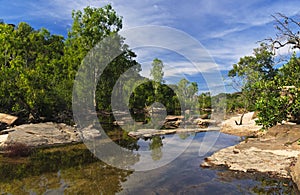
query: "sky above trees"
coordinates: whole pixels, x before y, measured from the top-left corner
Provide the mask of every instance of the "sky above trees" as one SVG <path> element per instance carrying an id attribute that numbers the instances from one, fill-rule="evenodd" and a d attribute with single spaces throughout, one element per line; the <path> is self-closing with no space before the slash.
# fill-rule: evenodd
<path id="1" fill-rule="evenodd" d="M 271 15 L 279 12 L 291 17 L 299 17 L 300 0 L 260 0 L 244 1 L 234 0 L 230 2 L 226 1 L 212 0 L 208 1 L 200 0 L 181 1 L 177 0 L 163 0 L 159 1 L 143 0 L 122 1 L 122 0 L 111 1 L 81 0 L 74 1 L 70 0 L 58 0 L 48 1 L 34 0 L 20 1 L 22 0 L 8 1 L 0 0 L 0 17 L 7 23 L 12 23 L 16 24 L 22 21 L 28 22 L 32 26 L 37 29 L 45 26 L 52 33 L 66 35 L 71 26 L 72 20 L 71 15 L 72 9 L 78 10 L 88 6 L 103 6 L 108 3 L 112 4 L 113 8 L 117 11 L 118 15 L 123 16 L 123 29 L 126 29 L 143 25 L 160 25 L 172 27 L 177 29 L 183 31 L 197 40 L 207 49 L 223 73 L 226 74 L 233 64 L 238 62 L 239 58 L 252 53 L 253 48 L 258 47 L 258 41 L 275 36 L 274 23 L 274 19 Z M 149 74 L 152 60 L 157 57 L 163 61 L 167 69 L 169 64 L 173 67 L 177 67 L 184 65 L 188 79 L 202 83 L 204 79 L 199 76 L 199 72 L 192 72 L 191 63 L 182 57 L 171 52 L 149 49 L 136 51 L 138 56 L 138 60 L 142 65 L 143 69 L 145 75 Z M 165 77 L 176 78 L 176 72 L 165 70 Z M 281 52 L 287 52 L 287 49 Z"/>

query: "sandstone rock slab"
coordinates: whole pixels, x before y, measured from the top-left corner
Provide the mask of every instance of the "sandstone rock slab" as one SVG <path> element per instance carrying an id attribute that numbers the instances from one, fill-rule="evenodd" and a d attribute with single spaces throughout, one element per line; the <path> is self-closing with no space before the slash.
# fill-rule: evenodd
<path id="1" fill-rule="evenodd" d="M 16 143 L 22 143 L 26 145 L 31 147 L 44 146 L 49 146 L 62 144 L 66 144 L 76 142 L 80 142 L 81 140 L 80 136 L 76 129 L 72 127 L 68 126 L 64 124 L 48 123 L 39 123 L 37 124 L 26 124 L 18 126 L 11 128 L 5 140 L 3 140 L 2 144 L 5 145 Z"/>
<path id="2" fill-rule="evenodd" d="M 241 136 L 251 136 L 256 135 L 256 134 L 262 127 L 263 126 L 256 125 L 255 119 L 253 119 L 254 113 L 255 112 L 248 112 L 250 113 L 245 113 L 243 117 L 242 123 L 241 125 L 237 125 L 236 122 L 240 123 L 239 122 L 241 117 L 241 115 L 233 117 L 229 119 L 222 122 L 221 125 L 221 132 L 234 135 Z"/>
<path id="3" fill-rule="evenodd" d="M 258 172 L 267 173 L 278 177 L 291 178 L 290 169 L 291 165 L 293 165 L 300 154 L 300 146 L 298 141 L 300 140 L 300 125 L 279 125 L 270 129 L 267 133 L 256 138 L 249 138 L 237 145 L 226 148 L 216 152 L 205 160 L 201 165 L 205 167 L 218 166 L 225 166 L 232 170 L 248 172 Z M 300 169 L 299 172 L 299 176 L 295 176 L 295 178 L 299 178 L 300 174 Z"/>
<path id="4" fill-rule="evenodd" d="M 8 114 L 0 113 L 0 122 L 2 123 L 6 123 L 8 125 L 12 125 L 18 118 L 19 117 L 13 116 Z"/>

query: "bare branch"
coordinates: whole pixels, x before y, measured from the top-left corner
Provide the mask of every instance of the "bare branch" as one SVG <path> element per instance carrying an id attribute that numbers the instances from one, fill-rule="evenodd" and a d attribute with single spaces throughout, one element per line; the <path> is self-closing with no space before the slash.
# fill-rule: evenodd
<path id="1" fill-rule="evenodd" d="M 263 41 L 267 41 L 271 43 L 271 47 L 273 51 L 277 50 L 286 46 L 289 45 L 294 49 L 300 49 L 300 22 L 297 22 L 296 19 L 292 18 L 280 13 L 275 14 L 277 15 L 272 15 L 275 21 L 275 28 L 278 32 L 275 39 L 271 38 L 266 39 Z"/>

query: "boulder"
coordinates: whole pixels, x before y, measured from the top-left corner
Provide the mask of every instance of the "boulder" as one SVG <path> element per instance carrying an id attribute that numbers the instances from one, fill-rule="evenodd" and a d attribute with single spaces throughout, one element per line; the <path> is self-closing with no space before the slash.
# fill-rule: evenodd
<path id="1" fill-rule="evenodd" d="M 164 125 L 163 125 L 165 129 L 175 129 L 179 127 L 182 122 L 182 119 L 185 117 L 180 115 L 178 116 L 173 115 L 169 115 L 167 116 L 166 116 L 165 120 Z"/>
<path id="2" fill-rule="evenodd" d="M 293 165 L 292 163 L 291 170 L 291 176 L 294 182 L 297 186 L 299 191 L 300 191 L 300 156 L 299 154 L 297 160 Z"/>
<path id="3" fill-rule="evenodd" d="M 180 124 L 182 121 L 180 120 L 176 120 L 178 121 L 168 121 L 164 122 L 164 128 L 167 129 L 174 129 L 178 128 Z"/>
<path id="4" fill-rule="evenodd" d="M 199 118 L 194 120 L 194 124 L 196 124 L 201 128 L 206 128 L 210 125 L 212 125 L 216 124 L 216 120 L 206 119 Z"/>
<path id="5" fill-rule="evenodd" d="M 4 145 L 10 145 L 14 143 L 21 143 L 26 145 L 30 147 L 45 146 L 50 146 L 55 145 L 66 144 L 76 142 L 82 142 L 79 134 L 75 128 L 68 126 L 64 124 L 59 124 L 48 122 L 50 123 L 27 124 L 22 125 L 11 128 L 5 138 L 0 144 Z"/>
<path id="6" fill-rule="evenodd" d="M 5 123 L 10 126 L 11 125 L 18 119 L 18 117 L 2 113 L 0 113 L 0 123 Z"/>

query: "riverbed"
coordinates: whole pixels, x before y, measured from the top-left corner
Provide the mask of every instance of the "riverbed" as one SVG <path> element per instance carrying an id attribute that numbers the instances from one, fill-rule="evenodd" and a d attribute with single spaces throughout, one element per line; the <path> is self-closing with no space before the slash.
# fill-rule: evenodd
<path id="1" fill-rule="evenodd" d="M 222 148 L 237 144 L 241 141 L 240 137 L 224 134 L 217 131 L 196 133 L 190 133 L 171 135 L 166 135 L 146 140 L 141 139 L 135 140 L 127 137 L 124 133 L 115 130 L 108 133 L 115 141 L 118 144 L 129 149 L 134 153 L 138 153 L 144 151 L 148 151 L 153 162 L 158 162 L 165 158 L 173 160 L 166 161 L 158 166 L 153 168 L 145 168 L 145 171 L 125 170 L 114 168 L 98 159 L 86 148 L 84 144 L 77 144 L 61 147 L 44 149 L 33 152 L 30 157 L 24 158 L 0 158 L 0 194 L 7 194 L 117 194 L 115 193 L 124 194 L 294 194 L 293 183 L 289 180 L 270 178 L 266 175 L 259 175 L 254 173 L 246 174 L 236 172 L 228 171 L 224 168 L 214 169 L 210 169 L 199 167 L 205 157 L 210 156 L 214 152 Z M 176 147 L 180 147 L 183 143 L 188 143 L 184 151 L 177 156 L 179 157 L 169 158 L 171 153 L 176 151 Z M 173 150 L 167 149 L 168 145 L 173 146 Z M 217 141 L 211 144 L 210 141 Z"/>

